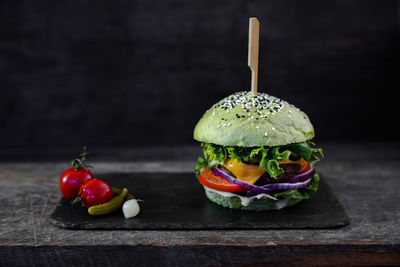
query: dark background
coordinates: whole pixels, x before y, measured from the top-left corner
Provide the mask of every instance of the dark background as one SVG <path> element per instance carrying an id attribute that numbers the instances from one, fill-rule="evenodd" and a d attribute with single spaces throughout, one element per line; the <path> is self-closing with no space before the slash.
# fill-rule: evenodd
<path id="1" fill-rule="evenodd" d="M 398 101 L 394 94 L 399 88 L 399 0 L 288 1 L 250 1 L 228 0 L 223 1 L 169 0 L 59 1 L 49 0 L 27 1 L 0 1 L 0 149 L 7 151 L 15 149 L 40 150 L 50 148 L 72 148 L 84 145 L 95 147 L 131 147 L 151 145 L 196 144 L 192 139 L 193 128 L 207 108 L 227 95 L 250 87 L 250 71 L 247 66 L 248 18 L 255 15 L 261 21 L 259 91 L 283 98 L 306 112 L 314 125 L 318 142 L 333 141 L 384 141 L 396 139 L 400 136 Z"/>

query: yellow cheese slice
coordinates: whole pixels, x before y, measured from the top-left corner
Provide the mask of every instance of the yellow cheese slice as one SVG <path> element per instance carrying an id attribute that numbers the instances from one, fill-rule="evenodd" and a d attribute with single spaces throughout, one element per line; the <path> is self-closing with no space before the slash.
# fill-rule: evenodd
<path id="1" fill-rule="evenodd" d="M 242 163 L 236 160 L 231 160 L 229 157 L 225 162 L 224 167 L 226 168 L 233 173 L 236 177 L 238 179 L 242 181 L 250 184 L 254 184 L 266 171 L 266 169 L 259 169 L 259 165 L 251 165 Z"/>

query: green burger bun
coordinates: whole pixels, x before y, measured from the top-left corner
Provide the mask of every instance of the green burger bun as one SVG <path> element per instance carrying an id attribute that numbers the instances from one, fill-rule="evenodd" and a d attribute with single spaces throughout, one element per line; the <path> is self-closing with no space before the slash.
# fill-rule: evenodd
<path id="1" fill-rule="evenodd" d="M 194 131 L 194 139 L 201 142 L 210 143 L 226 146 L 254 147 L 263 146 L 277 146 L 307 141 L 314 137 L 314 129 L 307 115 L 299 109 L 285 101 L 263 93 L 252 94 L 251 92 L 238 92 L 223 99 L 211 107 L 203 116 L 197 124 Z"/>

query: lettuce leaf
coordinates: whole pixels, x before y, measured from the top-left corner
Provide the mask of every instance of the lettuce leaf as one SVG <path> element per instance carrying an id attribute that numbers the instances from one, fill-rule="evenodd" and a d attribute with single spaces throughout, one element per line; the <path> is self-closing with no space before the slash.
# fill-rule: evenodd
<path id="1" fill-rule="evenodd" d="M 261 147 L 252 149 L 249 156 L 251 160 L 259 160 L 260 163 L 259 164 L 260 166 L 264 166 L 267 162 L 268 154 L 269 149 L 262 146 Z"/>
<path id="2" fill-rule="evenodd" d="M 280 147 L 274 147 L 272 150 L 272 154 L 274 159 L 279 160 L 289 160 L 289 156 L 291 155 L 291 151 L 287 150 L 286 150 L 281 153 L 279 151 Z"/>
<path id="3" fill-rule="evenodd" d="M 227 153 L 226 149 L 222 146 L 217 145 L 209 143 L 202 143 L 203 150 L 205 157 L 209 164 L 210 169 L 211 168 L 215 167 L 219 164 L 223 165 L 227 157 Z"/>
<path id="4" fill-rule="evenodd" d="M 231 158 L 233 160 L 244 161 L 248 161 L 250 160 L 250 156 L 248 153 L 248 149 L 243 147 L 225 147 L 225 148 L 227 151 L 229 158 Z"/>
<path id="5" fill-rule="evenodd" d="M 208 164 L 207 160 L 203 159 L 205 158 L 199 157 L 197 162 L 195 166 L 195 173 L 197 178 L 198 178 L 201 172 Z"/>
<path id="6" fill-rule="evenodd" d="M 309 164 L 311 166 L 313 166 L 316 162 L 320 161 L 320 158 L 324 156 L 323 152 L 321 148 L 314 148 L 310 147 L 310 144 L 313 145 L 315 144 L 313 143 L 309 141 L 309 142 L 296 143 L 287 145 L 285 147 L 304 158 Z"/>
<path id="7" fill-rule="evenodd" d="M 271 177 L 275 178 L 281 174 L 285 173 L 284 172 L 284 171 L 281 167 L 280 169 L 279 162 L 275 159 L 270 159 L 269 161 L 268 159 L 266 166 L 264 166 L 267 170 Z"/>

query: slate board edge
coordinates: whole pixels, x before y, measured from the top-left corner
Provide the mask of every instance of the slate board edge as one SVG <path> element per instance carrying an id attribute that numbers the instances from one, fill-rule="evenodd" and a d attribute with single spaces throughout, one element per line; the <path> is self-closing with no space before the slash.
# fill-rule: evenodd
<path id="1" fill-rule="evenodd" d="M 335 223 L 335 225 L 329 224 L 322 226 L 319 223 L 319 226 L 295 227 L 291 227 L 265 226 L 256 225 L 246 226 L 238 226 L 238 225 L 227 227 L 216 227 L 215 225 L 211 228 L 203 225 L 199 226 L 193 225 L 187 225 L 187 227 L 182 227 L 182 225 L 177 226 L 169 225 L 171 226 L 166 225 L 157 227 L 141 227 L 139 226 L 134 228 L 121 226 L 122 227 L 108 227 L 98 226 L 94 227 L 90 226 L 85 228 L 85 224 L 78 225 L 75 223 L 68 223 L 58 220 L 54 215 L 55 211 L 59 205 L 59 203 L 53 211 L 50 216 L 49 221 L 52 225 L 62 228 L 70 230 L 150 230 L 172 230 L 176 231 L 185 230 L 199 230 L 197 231 L 206 230 L 280 230 L 312 229 L 317 230 L 332 229 L 336 229 L 344 227 L 350 224 L 351 221 L 346 212 L 344 211 L 342 206 L 340 205 L 345 218 L 341 221 Z"/>
<path id="2" fill-rule="evenodd" d="M 329 225 L 323 226 L 319 225 L 314 227 L 313 226 L 301 227 L 291 227 L 265 226 L 256 225 L 246 226 L 240 226 L 236 225 L 231 227 L 219 227 L 214 225 L 213 227 L 190 225 L 186 227 L 182 227 L 182 225 L 174 226 L 172 225 L 170 226 L 163 224 L 163 226 L 155 227 L 128 227 L 120 226 L 122 227 L 105 227 L 101 226 L 91 227 L 85 227 L 85 225 L 81 225 L 66 223 L 61 221 L 54 218 L 50 218 L 49 221 L 52 225 L 62 228 L 70 230 L 129 230 L 149 230 L 147 231 L 158 230 L 175 231 L 188 230 L 199 231 L 206 230 L 210 231 L 211 230 L 297 230 L 301 229 L 303 230 L 312 229 L 316 230 L 333 229 L 341 228 L 349 225 L 350 221 L 348 218 L 340 222 L 336 222 L 335 225 L 327 224 Z"/>

